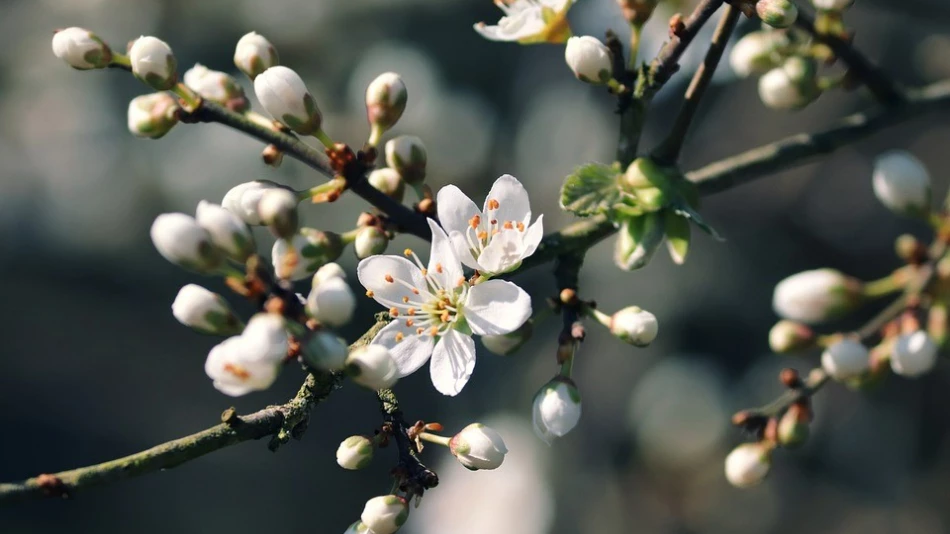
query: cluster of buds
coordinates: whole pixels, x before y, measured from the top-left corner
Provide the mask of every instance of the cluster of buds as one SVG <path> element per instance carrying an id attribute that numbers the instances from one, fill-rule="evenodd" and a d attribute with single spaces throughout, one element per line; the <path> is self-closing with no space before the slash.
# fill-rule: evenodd
<path id="1" fill-rule="evenodd" d="M 228 210 L 218 205 L 202 201 L 198 206 L 195 217 L 180 213 L 169 213 L 158 216 L 153 223 L 150 233 L 153 243 L 160 254 L 170 262 L 184 268 L 208 274 L 222 271 L 226 266 L 227 258 L 242 264 L 255 251 L 255 242 L 249 228 L 241 219 Z"/>

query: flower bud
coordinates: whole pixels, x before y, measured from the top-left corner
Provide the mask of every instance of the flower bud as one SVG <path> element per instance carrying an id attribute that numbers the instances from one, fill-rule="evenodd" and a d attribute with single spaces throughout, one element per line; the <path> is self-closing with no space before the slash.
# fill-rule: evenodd
<path id="1" fill-rule="evenodd" d="M 533 325 L 531 320 L 529 320 L 516 330 L 508 334 L 480 336 L 481 342 L 489 351 L 497 355 L 504 356 L 512 354 L 522 347 L 531 337 L 533 332 Z"/>
<path id="2" fill-rule="evenodd" d="M 816 338 L 815 334 L 812 329 L 805 325 L 794 321 L 786 320 L 781 320 L 772 327 L 769 333 L 769 344 L 772 351 L 779 354 L 787 353 L 806 348 L 811 347 Z"/>
<path id="3" fill-rule="evenodd" d="M 847 276 L 836 270 L 826 268 L 801 272 L 786 278 L 776 285 L 773 296 L 773 309 L 780 317 L 808 324 L 815 324 L 838 318 L 854 310 L 862 301 L 862 282 Z"/>
<path id="4" fill-rule="evenodd" d="M 244 327 L 235 315 L 223 297 L 195 284 L 189 284 L 181 288 L 172 305 L 173 316 L 182 324 L 202 333 L 217 335 L 235 335 L 240 333 Z"/>
<path id="5" fill-rule="evenodd" d="M 309 315 L 323 324 L 333 327 L 343 326 L 350 321 L 356 306 L 356 298 L 344 278 L 334 277 L 318 282 L 319 271 L 314 277 L 313 287 L 307 299 L 306 308 Z"/>
<path id="6" fill-rule="evenodd" d="M 166 92 L 160 92 L 141 96 L 131 99 L 128 109 L 128 130 L 137 137 L 157 139 L 168 133 L 178 122 L 178 113 L 180 108 L 175 98 Z"/>
<path id="7" fill-rule="evenodd" d="M 348 527 L 344 534 L 375 534 L 361 521 L 356 521 Z"/>
<path id="8" fill-rule="evenodd" d="M 758 0 L 755 5 L 756 12 L 761 20 L 766 24 L 775 28 L 786 28 L 792 25 L 798 17 L 798 10 L 796 5 L 789 0 Z"/>
<path id="9" fill-rule="evenodd" d="M 375 447 L 372 440 L 364 436 L 358 435 L 354 435 L 349 437 L 341 442 L 336 452 L 336 456 L 337 462 L 342 468 L 350 470 L 358 470 L 367 467 L 371 461 L 373 457 Z"/>
<path id="10" fill-rule="evenodd" d="M 240 396 L 255 391 L 265 390 L 271 386 L 276 379 L 281 368 L 281 362 L 266 358 L 259 358 L 245 337 L 241 335 L 228 338 L 210 350 L 205 365 L 206 374 L 213 380 L 214 387 L 223 393 L 232 396 Z"/>
<path id="11" fill-rule="evenodd" d="M 493 470 L 501 466 L 508 450 L 502 438 L 497 431 L 480 423 L 473 423 L 467 426 L 450 440 L 449 447 L 451 452 L 465 468 L 473 471 L 480 470 Z"/>
<path id="12" fill-rule="evenodd" d="M 150 36 L 142 36 L 133 43 L 129 51 L 129 59 L 132 71 L 135 76 L 154 89 L 161 91 L 168 90 L 174 87 L 178 80 L 176 59 L 169 45 L 160 39 Z"/>
<path id="13" fill-rule="evenodd" d="M 730 65 L 737 76 L 744 78 L 754 73 L 762 73 L 777 66 L 781 51 L 791 43 L 786 32 L 766 31 L 756 31 L 748 34 L 737 41 L 730 53 Z"/>
<path id="14" fill-rule="evenodd" d="M 875 194 L 880 201 L 889 209 L 897 213 L 914 215 L 928 213 L 931 207 L 931 182 L 929 172 L 920 160 L 907 151 L 895 150 L 884 153 L 875 159 L 872 181 Z"/>
<path id="15" fill-rule="evenodd" d="M 265 38 L 255 32 L 250 32 L 241 37 L 236 45 L 234 56 L 234 65 L 252 80 L 269 68 L 278 64 L 278 55 L 275 47 Z"/>
<path id="16" fill-rule="evenodd" d="M 255 358 L 280 363 L 286 358 L 289 348 L 289 339 L 284 318 L 278 314 L 260 312 L 256 314 L 250 319 L 241 336 L 245 341 L 249 353 Z"/>
<path id="17" fill-rule="evenodd" d="M 344 340 L 327 331 L 311 332 L 308 338 L 303 342 L 301 347 L 304 360 L 310 367 L 326 371 L 339 371 L 345 369 L 348 347 Z"/>
<path id="18" fill-rule="evenodd" d="M 393 534 L 404 524 L 408 517 L 409 509 L 406 500 L 396 495 L 384 495 L 368 500 L 361 515 L 361 520 L 373 534 Z"/>
<path id="19" fill-rule="evenodd" d="M 384 231 L 375 226 L 370 226 L 359 229 L 354 242 L 354 250 L 358 259 L 364 259 L 370 256 L 381 254 L 385 251 L 389 243 L 389 239 Z"/>
<path id="20" fill-rule="evenodd" d="M 851 6 L 854 2 L 854 0 L 812 0 L 812 3 L 817 10 L 832 11 L 841 11 Z"/>
<path id="21" fill-rule="evenodd" d="M 313 278 L 312 285 L 315 286 L 325 281 L 337 278 L 346 279 L 346 273 L 338 263 L 328 263 L 318 269 Z"/>
<path id="22" fill-rule="evenodd" d="M 287 277 L 291 280 L 301 280 L 311 275 L 321 267 L 338 259 L 342 253 L 343 245 L 341 237 L 333 232 L 324 232 L 310 228 L 301 228 L 298 234 L 294 235 L 290 241 L 283 239 L 278 239 L 275 243 L 272 250 L 272 260 L 276 271 L 281 272 L 283 267 L 289 267 Z M 285 265 L 285 260 L 292 255 L 293 259 L 292 265 Z"/>
<path id="23" fill-rule="evenodd" d="M 634 160 L 627 168 L 621 178 L 621 185 L 627 190 L 633 193 L 640 189 L 657 188 L 663 190 L 670 187 L 671 178 L 665 170 L 652 159 L 648 157 L 641 157 Z"/>
<path id="24" fill-rule="evenodd" d="M 557 376 L 538 391 L 534 398 L 533 405 L 533 422 L 535 433 L 549 445 L 555 437 L 562 437 L 572 430 L 577 424 L 581 415 L 581 399 L 580 394 L 574 383 L 569 378 Z"/>
<path id="25" fill-rule="evenodd" d="M 251 255 L 255 253 L 256 248 L 254 238 L 246 224 L 235 214 L 221 206 L 202 200 L 198 205 L 196 212 L 196 219 L 199 225 L 209 233 L 213 244 L 222 250 L 231 258 L 239 262 L 244 262 Z"/>
<path id="26" fill-rule="evenodd" d="M 229 190 L 225 195 L 221 203 L 222 207 L 235 214 L 239 217 L 246 223 L 250 225 L 260 225 L 262 224 L 258 211 L 258 205 L 265 191 L 275 188 L 282 187 L 273 182 L 265 180 L 259 180 L 243 183 L 238 185 Z"/>
<path id="27" fill-rule="evenodd" d="M 402 202 L 404 196 L 405 186 L 402 176 L 396 170 L 389 168 L 381 168 L 373 171 L 369 174 L 368 179 L 369 183 L 375 188 L 398 202 Z"/>
<path id="28" fill-rule="evenodd" d="M 583 36 L 579 37 L 572 37 L 568 39 L 565 51 L 565 60 L 577 79 L 584 82 L 598 85 L 607 83 L 613 76 L 613 58 L 609 49 L 597 38 L 590 36 Z"/>
<path id="29" fill-rule="evenodd" d="M 242 86 L 231 76 L 223 72 L 211 70 L 200 64 L 196 65 L 184 73 L 183 80 L 185 85 L 199 94 L 202 98 L 228 107 L 237 112 L 245 111 L 250 106 Z"/>
<path id="30" fill-rule="evenodd" d="M 283 66 L 273 66 L 264 71 L 254 79 L 254 88 L 256 96 L 266 111 L 278 121 L 285 125 L 295 132 L 302 135 L 309 135 L 317 133 L 320 129 L 322 124 L 322 116 L 315 101 L 301 78 L 295 71 Z"/>
<path id="31" fill-rule="evenodd" d="M 369 144 L 375 146 L 379 141 L 381 134 L 395 125 L 402 115 L 405 109 L 408 96 L 406 87 L 402 79 L 397 73 L 389 72 L 380 75 L 371 82 L 367 88 L 365 96 L 365 100 L 368 121 L 373 130 Z"/>
<path id="32" fill-rule="evenodd" d="M 637 217 L 632 217 L 624 219 L 617 239 L 615 243 L 614 258 L 615 263 L 623 270 L 636 270 L 647 265 L 656 251 L 663 242 L 665 235 L 662 213 L 647 213 Z"/>
<path id="33" fill-rule="evenodd" d="M 298 204 L 297 196 L 288 189 L 275 187 L 268 189 L 262 193 L 257 205 L 257 212 L 260 221 L 269 227 L 276 236 L 286 239 L 294 235 L 298 230 L 299 220 L 297 208 Z"/>
<path id="34" fill-rule="evenodd" d="M 95 34 L 85 29 L 77 27 L 72 27 L 56 31 L 52 40 L 52 48 L 55 56 L 61 59 L 73 68 L 81 70 L 104 68 L 110 64 L 112 57 L 111 49 Z"/>
<path id="35" fill-rule="evenodd" d="M 379 344 L 371 344 L 356 349 L 350 352 L 346 359 L 346 368 L 353 381 L 369 389 L 374 390 L 389 388 L 396 383 L 399 377 L 399 372 L 394 359 L 388 349 Z"/>
<path id="36" fill-rule="evenodd" d="M 746 443 L 738 446 L 728 455 L 725 461 L 725 474 L 728 481 L 734 486 L 740 488 L 747 488 L 759 484 L 768 474 L 770 469 L 773 446 L 765 442 L 758 443 Z"/>
<path id="37" fill-rule="evenodd" d="M 760 98 L 766 106 L 779 110 L 792 110 L 804 107 L 812 102 L 820 96 L 821 91 L 817 83 L 817 74 L 815 61 L 797 56 L 789 57 L 780 67 L 772 69 L 760 78 L 758 87 Z"/>
<path id="38" fill-rule="evenodd" d="M 640 347 L 648 346 L 656 337 L 658 332 L 658 321 L 653 314 L 636 306 L 630 306 L 617 312 L 611 317 L 609 328 L 613 335 L 630 344 Z"/>
<path id="39" fill-rule="evenodd" d="M 786 448 L 792 449 L 797 448 L 805 444 L 810 434 L 809 415 L 807 409 L 798 404 L 792 404 L 779 421 L 777 431 L 779 444 Z"/>
<path id="40" fill-rule="evenodd" d="M 829 376 L 839 381 L 847 380 L 860 377 L 870 369 L 870 357 L 869 352 L 865 346 L 857 341 L 849 339 L 843 339 L 829 346 L 823 353 L 821 357 L 822 366 Z"/>
<path id="41" fill-rule="evenodd" d="M 925 331 L 919 331 L 899 336 L 894 344 L 890 360 L 892 369 L 896 374 L 911 378 L 918 377 L 932 370 L 937 361 L 938 347 Z"/>
<path id="42" fill-rule="evenodd" d="M 385 144 L 385 152 L 387 165 L 400 174 L 405 182 L 411 185 L 421 184 L 424 180 L 426 175 L 427 154 L 422 142 L 417 136 L 403 135 L 390 140 Z"/>
<path id="43" fill-rule="evenodd" d="M 207 231 L 199 225 L 195 219 L 190 216 L 180 213 L 168 213 L 157 216 L 150 229 L 150 235 L 154 245 L 158 251 L 164 258 L 172 263 L 187 269 L 206 273 L 213 272 L 221 265 L 222 257 L 219 250 L 212 244 L 211 237 Z"/>

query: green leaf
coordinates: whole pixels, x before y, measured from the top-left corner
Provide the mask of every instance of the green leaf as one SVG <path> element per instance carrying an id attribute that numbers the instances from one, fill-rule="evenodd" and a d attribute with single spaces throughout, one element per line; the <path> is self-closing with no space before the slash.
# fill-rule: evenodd
<path id="1" fill-rule="evenodd" d="M 689 220 L 680 216 L 673 211 L 666 211 L 664 215 L 664 228 L 667 241 L 667 247 L 673 261 L 677 264 L 684 264 L 689 248 L 691 231 Z"/>
<path id="2" fill-rule="evenodd" d="M 624 219 L 615 246 L 615 263 L 623 270 L 633 270 L 641 268 L 648 264 L 653 255 L 664 239 L 664 222 L 662 213 L 650 213 L 637 217 Z"/>
<path id="3" fill-rule="evenodd" d="M 698 212 L 694 209 L 684 200 L 679 200 L 671 206 L 672 211 L 677 215 L 691 221 L 708 234 L 720 241 L 726 240 L 714 229 L 706 223 Z"/>
<path id="4" fill-rule="evenodd" d="M 609 166 L 596 163 L 591 163 L 580 167 L 567 177 L 562 187 L 560 203 L 562 208 L 579 216 L 585 217 L 609 211 L 615 203 L 620 202 L 620 191 L 618 187 L 618 172 Z"/>

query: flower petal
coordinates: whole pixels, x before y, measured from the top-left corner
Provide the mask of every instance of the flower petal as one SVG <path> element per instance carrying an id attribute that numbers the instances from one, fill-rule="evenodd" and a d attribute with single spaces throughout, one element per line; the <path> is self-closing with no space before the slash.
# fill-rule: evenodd
<path id="1" fill-rule="evenodd" d="M 483 272 L 491 274 L 500 274 L 512 270 L 519 265 L 524 254 L 524 246 L 521 234 L 515 230 L 505 230 L 495 235 L 479 256 L 478 261 Z"/>
<path id="2" fill-rule="evenodd" d="M 455 288 L 464 277 L 461 264 L 455 252 L 454 245 L 445 232 L 431 217 L 428 221 L 432 235 L 432 241 L 428 269 L 428 275 L 436 280 L 443 288 L 450 289 Z"/>
<path id="3" fill-rule="evenodd" d="M 476 215 L 481 216 L 481 212 L 473 201 L 468 197 L 457 187 L 452 185 L 441 188 L 437 195 L 437 207 L 439 220 L 446 233 L 450 235 L 455 232 L 464 233 L 468 229 L 470 220 Z"/>
<path id="4" fill-rule="evenodd" d="M 522 254 L 522 259 L 527 258 L 535 252 L 543 237 L 543 213 L 534 223 L 529 226 L 522 236 L 523 249 Z"/>
<path id="5" fill-rule="evenodd" d="M 420 335 L 416 333 L 416 328 L 407 326 L 404 320 L 394 320 L 382 329 L 376 336 L 371 343 L 381 345 L 387 348 L 396 364 L 400 377 L 407 376 L 421 367 L 430 357 L 433 351 L 434 341 L 432 337 L 426 334 Z"/>
<path id="6" fill-rule="evenodd" d="M 490 280 L 474 286 L 470 289 L 467 301 L 464 306 L 464 315 L 473 332 L 478 335 L 497 335 L 510 333 L 519 328 L 530 317 L 532 310 L 530 296 L 518 286 L 510 282 L 501 280 Z"/>
<path id="7" fill-rule="evenodd" d="M 536 6 L 526 7 L 522 9 L 514 9 L 518 4 L 508 6 L 509 15 L 501 18 L 498 25 L 490 26 L 480 23 L 474 24 L 474 29 L 485 38 L 496 41 L 520 41 L 535 38 L 544 31 L 546 26 L 540 9 Z"/>
<path id="8" fill-rule="evenodd" d="M 499 208 L 491 213 L 490 217 L 498 220 L 499 224 L 509 221 L 515 223 L 520 222 L 524 224 L 530 223 L 531 213 L 528 194 L 521 183 L 513 176 L 506 174 L 498 178 L 493 185 L 485 201 L 484 214 L 489 217 L 488 205 L 492 201 L 497 201 Z"/>
<path id="9" fill-rule="evenodd" d="M 430 373 L 433 384 L 439 392 L 449 396 L 455 396 L 461 391 L 468 381 L 474 369 L 475 363 L 475 348 L 473 338 L 452 329 L 440 338 L 434 349 L 430 365 Z"/>
<path id="10" fill-rule="evenodd" d="M 467 237 L 463 234 L 458 232 L 452 232 L 449 236 L 450 240 L 452 241 L 453 247 L 461 262 L 472 269 L 483 270 L 480 264 L 472 254 Z"/>
<path id="11" fill-rule="evenodd" d="M 409 297 L 409 301 L 420 299 L 407 287 L 400 280 L 407 283 L 413 287 L 425 290 L 426 283 L 419 268 L 413 263 L 403 257 L 391 255 L 374 255 L 363 260 L 358 264 L 357 275 L 360 282 L 367 290 L 371 291 L 374 299 L 383 306 L 388 308 L 395 307 L 401 310 L 407 306 L 403 303 L 403 297 Z"/>

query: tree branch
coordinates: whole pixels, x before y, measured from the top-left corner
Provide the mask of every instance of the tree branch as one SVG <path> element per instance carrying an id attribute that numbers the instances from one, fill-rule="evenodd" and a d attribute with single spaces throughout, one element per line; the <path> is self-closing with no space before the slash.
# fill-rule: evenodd
<path id="1" fill-rule="evenodd" d="M 398 459 L 394 473 L 399 481 L 399 489 L 410 495 L 422 496 L 425 491 L 438 485 L 439 480 L 437 474 L 425 466 L 419 458 L 415 443 L 410 440 L 408 432 L 411 426 L 404 418 L 394 393 L 389 389 L 381 389 L 377 393 L 385 423 L 390 425 L 398 453 Z"/>
<path id="2" fill-rule="evenodd" d="M 671 28 L 672 38 L 662 49 L 650 65 L 645 82 L 645 86 L 639 91 L 643 97 L 649 99 L 678 71 L 680 58 L 706 22 L 724 4 L 723 0 L 703 0 L 680 26 L 676 28 Z"/>

